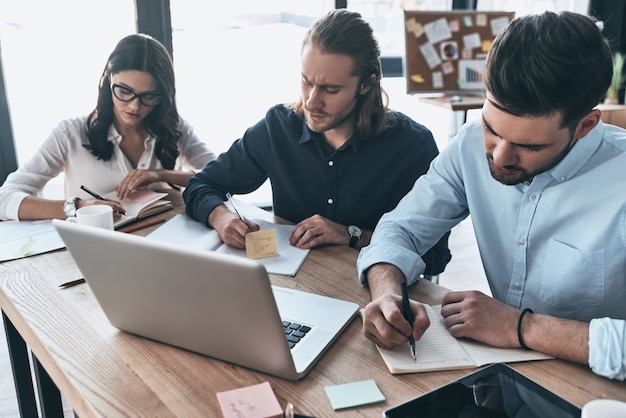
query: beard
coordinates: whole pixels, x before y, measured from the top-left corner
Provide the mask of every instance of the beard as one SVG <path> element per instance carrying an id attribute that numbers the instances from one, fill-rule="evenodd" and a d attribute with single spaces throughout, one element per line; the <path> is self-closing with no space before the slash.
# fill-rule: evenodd
<path id="1" fill-rule="evenodd" d="M 515 165 L 504 166 L 503 168 L 510 172 L 505 174 L 497 170 L 493 161 L 493 155 L 489 153 L 486 154 L 490 172 L 493 178 L 504 185 L 516 185 L 527 181 L 531 181 L 534 177 L 551 169 L 561 162 L 573 147 L 575 141 L 573 133 L 566 147 L 550 161 L 544 165 L 532 171 L 527 170 L 521 166 Z"/>

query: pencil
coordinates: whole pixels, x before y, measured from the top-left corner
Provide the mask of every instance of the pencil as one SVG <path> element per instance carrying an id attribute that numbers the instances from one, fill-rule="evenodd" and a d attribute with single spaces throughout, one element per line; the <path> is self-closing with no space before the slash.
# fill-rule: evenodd
<path id="1" fill-rule="evenodd" d="M 162 218 L 155 218 L 148 220 L 144 222 L 138 222 L 137 224 L 130 226 L 129 227 L 120 229 L 121 232 L 129 233 L 141 230 L 142 229 L 150 227 L 165 222 L 166 218 L 160 217 Z"/>

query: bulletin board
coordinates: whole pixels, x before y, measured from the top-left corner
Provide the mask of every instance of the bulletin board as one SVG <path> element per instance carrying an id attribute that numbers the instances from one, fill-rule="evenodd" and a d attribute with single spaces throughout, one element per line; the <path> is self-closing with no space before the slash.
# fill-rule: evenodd
<path id="1" fill-rule="evenodd" d="M 514 12 L 497 12 L 451 11 L 447 12 L 405 11 L 404 16 L 406 48 L 405 69 L 407 84 L 407 93 L 422 93 L 481 92 L 485 89 L 483 82 L 485 58 L 494 38 L 514 17 Z"/>

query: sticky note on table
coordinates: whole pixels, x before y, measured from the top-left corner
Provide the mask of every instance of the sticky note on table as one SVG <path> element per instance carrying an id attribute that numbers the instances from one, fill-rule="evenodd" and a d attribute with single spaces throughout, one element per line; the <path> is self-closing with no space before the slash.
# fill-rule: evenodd
<path id="1" fill-rule="evenodd" d="M 261 230 L 247 233 L 245 237 L 246 257 L 253 259 L 258 259 L 272 257 L 279 255 L 277 248 L 276 229 L 269 229 Z"/>
<path id="2" fill-rule="evenodd" d="M 374 380 L 366 380 L 364 381 L 354 382 L 326 387 L 324 388 L 334 410 L 377 403 L 385 401 L 385 398 L 379 389 Z"/>
<path id="3" fill-rule="evenodd" d="M 268 381 L 260 384 L 259 384 L 222 392 L 216 393 L 224 418 L 283 418 L 283 411 Z"/>

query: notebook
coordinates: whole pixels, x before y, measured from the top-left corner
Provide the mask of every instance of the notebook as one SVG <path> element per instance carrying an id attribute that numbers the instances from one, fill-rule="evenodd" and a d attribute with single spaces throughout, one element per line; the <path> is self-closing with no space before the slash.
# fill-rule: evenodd
<path id="1" fill-rule="evenodd" d="M 120 202 L 126 211 L 126 214 L 117 219 L 114 224 L 115 230 L 133 221 L 141 219 L 172 209 L 172 205 L 170 201 L 166 199 L 167 193 L 161 192 L 156 192 L 150 189 L 144 188 L 132 192 Z M 115 191 L 102 196 L 104 199 L 118 201 L 117 195 Z"/>
<path id="2" fill-rule="evenodd" d="M 214 251 L 246 257 L 246 250 L 233 248 L 223 244 L 216 231 L 210 228 L 186 215 L 177 214 L 157 229 L 147 235 L 148 238 L 165 242 L 169 242 L 184 247 Z M 276 230 L 278 256 L 258 259 L 270 274 L 275 274 L 295 276 L 311 250 L 301 249 L 290 245 L 289 240 L 295 225 L 271 223 L 260 219 L 251 219 L 251 221 L 259 225 L 260 229 L 267 229 L 272 228 Z"/>
<path id="3" fill-rule="evenodd" d="M 359 306 L 355 303 L 282 287 L 272 286 L 265 268 L 257 261 L 231 255 L 179 247 L 170 243 L 161 242 L 130 234 L 86 226 L 53 219 L 53 224 L 66 246 L 111 324 L 121 330 L 286 379 L 295 380 L 304 377 L 356 314 Z M 306 336 L 290 350 L 282 325 L 282 319 L 312 327 Z"/>
<path id="4" fill-rule="evenodd" d="M 555 358 L 537 351 L 518 348 L 501 348 L 489 346 L 480 342 L 468 339 L 458 339 L 451 335 L 444 323 L 440 313 L 441 305 L 430 306 L 425 305 L 430 321 L 430 326 L 423 335 L 416 343 L 416 361 L 412 358 L 408 344 L 397 345 L 392 349 L 377 348 L 389 370 L 393 374 L 410 373 L 475 368 L 489 364 L 551 359 Z"/>

